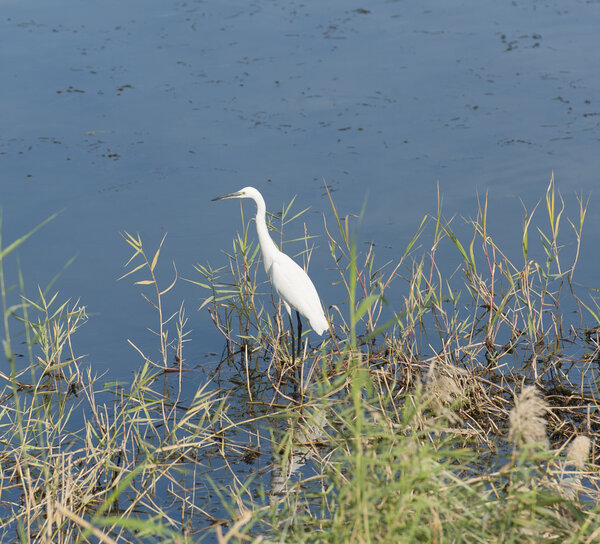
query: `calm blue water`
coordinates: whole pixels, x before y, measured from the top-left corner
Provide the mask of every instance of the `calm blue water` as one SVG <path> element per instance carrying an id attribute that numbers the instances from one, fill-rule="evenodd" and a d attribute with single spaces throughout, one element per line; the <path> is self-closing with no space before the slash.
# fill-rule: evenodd
<path id="1" fill-rule="evenodd" d="M 297 194 L 297 209 L 312 208 L 306 218 L 309 233 L 323 234 L 323 212 L 332 221 L 322 180 L 332 188 L 341 213 L 358 213 L 368 193 L 368 206 L 359 239 L 376 241 L 381 262 L 399 256 L 425 214 L 434 212 L 437 183 L 444 197 L 445 215 L 475 216 L 477 192 L 490 195 L 490 229 L 500 244 L 520 252 L 521 199 L 529 209 L 543 196 L 552 172 L 571 212 L 575 209 L 574 193 L 592 194 L 578 279 L 585 284 L 595 284 L 600 221 L 595 193 L 600 169 L 600 62 L 598 32 L 600 4 L 592 2 L 372 1 L 368 3 L 249 1 L 162 2 L 158 0 L 85 2 L 0 1 L 1 64 L 0 201 L 3 212 L 3 239 L 9 242 L 58 209 L 64 212 L 18 251 L 29 292 L 49 281 L 74 254 L 78 257 L 55 284 L 62 298 L 82 299 L 92 317 L 78 335 L 79 349 L 93 367 L 114 377 L 127 377 L 141 362 L 125 340 L 130 337 L 150 352 L 156 344 L 145 328 L 155 326 L 156 316 L 128 280 L 117 282 L 130 252 L 118 234 L 122 231 L 140 232 L 151 253 L 167 231 L 161 267 L 165 285 L 170 283 L 173 260 L 182 277 L 194 277 L 194 263 L 224 264 L 220 249 L 229 247 L 239 224 L 239 205 L 229 202 L 210 203 L 210 198 L 251 184 L 260 189 L 274 212 Z M 194 364 L 210 359 L 206 354 L 220 351 L 222 343 L 205 313 L 195 312 L 204 293 L 181 281 L 167 303 L 175 311 L 184 299 L 193 331 L 187 355 Z M 311 260 L 311 273 L 326 305 L 341 303 L 323 235 Z M 300 222 L 287 233 L 293 238 L 303 233 Z"/>

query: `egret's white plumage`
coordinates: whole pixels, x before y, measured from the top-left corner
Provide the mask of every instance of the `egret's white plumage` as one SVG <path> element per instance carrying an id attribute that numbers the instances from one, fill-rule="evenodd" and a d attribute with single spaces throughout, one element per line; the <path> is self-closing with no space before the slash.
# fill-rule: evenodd
<path id="1" fill-rule="evenodd" d="M 300 266 L 287 255 L 279 250 L 269 235 L 266 220 L 266 205 L 261 193 L 253 187 L 246 187 L 234 193 L 218 197 L 212 200 L 236 198 L 250 198 L 256 203 L 257 209 L 255 222 L 265 270 L 291 318 L 291 309 L 295 310 L 308 319 L 312 329 L 321 336 L 329 327 L 317 291 L 308 275 Z"/>

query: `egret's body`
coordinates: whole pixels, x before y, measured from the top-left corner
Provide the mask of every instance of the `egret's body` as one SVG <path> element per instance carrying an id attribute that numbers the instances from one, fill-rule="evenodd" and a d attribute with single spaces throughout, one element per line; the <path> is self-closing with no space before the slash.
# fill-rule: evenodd
<path id="1" fill-rule="evenodd" d="M 298 264 L 287 255 L 279 250 L 269 235 L 266 220 L 266 209 L 265 202 L 260 192 L 252 187 L 245 187 L 239 191 L 213 199 L 217 200 L 235 198 L 250 198 L 256 203 L 257 209 L 255 222 L 265 270 L 291 318 L 292 309 L 307 318 L 312 328 L 317 334 L 322 335 L 329 327 L 317 291 L 308 275 Z M 298 338 L 300 342 L 301 324 L 298 316 L 298 323 L 299 329 Z"/>

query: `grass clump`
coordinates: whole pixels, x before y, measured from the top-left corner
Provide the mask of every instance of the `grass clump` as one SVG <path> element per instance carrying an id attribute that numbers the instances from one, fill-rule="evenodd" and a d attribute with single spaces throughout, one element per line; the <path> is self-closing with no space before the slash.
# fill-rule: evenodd
<path id="1" fill-rule="evenodd" d="M 274 485 L 256 484 L 252 499 L 237 507 L 229 532 L 219 529 L 220 541 L 269 540 L 280 542 L 590 542 L 599 537 L 599 482 L 594 454 L 600 421 L 596 398 L 597 374 L 588 362 L 597 356 L 595 303 L 573 283 L 586 208 L 580 201 L 578 221 L 570 223 L 574 242 L 571 263 L 565 264 L 558 236 L 563 210 L 552 179 L 545 198 L 549 234 L 539 227 L 540 247 L 533 246 L 528 232 L 534 224 L 533 214 L 526 214 L 520 249 L 522 263 L 511 261 L 488 232 L 487 200 L 480 205 L 476 219 L 465 223 L 472 230 L 466 244 L 455 232 L 453 221 L 443 221 L 441 207 L 435 217 L 425 219 L 398 262 L 378 267 L 372 247 L 359 256 L 347 218 L 341 218 L 331 200 L 336 234 L 326 229 L 330 251 L 347 294 L 347 312 L 331 307 L 336 325 L 332 339 L 306 355 L 311 380 L 305 379 L 300 398 L 287 395 L 287 406 L 274 411 L 289 422 L 287 430 L 272 434 Z M 460 263 L 449 275 L 436 257 L 445 243 L 456 250 Z M 393 281 L 406 283 L 402 307 L 395 310 L 386 304 Z M 269 361 L 279 350 L 252 337 L 247 353 L 258 353 Z M 561 304 L 580 309 L 575 319 L 565 320 Z M 427 253 L 419 247 L 429 227 L 434 237 Z"/>
<path id="2" fill-rule="evenodd" d="M 125 238 L 143 262 L 135 271 L 145 270 L 152 280 L 140 280 L 137 284 L 153 288 L 156 299 L 143 295 L 157 310 L 160 361 L 155 362 L 142 354 L 142 364 L 130 383 L 107 382 L 101 385 L 99 377 L 75 354 L 76 332 L 86 321 L 85 307 L 39 289 L 35 300 L 26 296 L 22 281 L 17 304 L 8 302 L 17 290 L 8 288 L 4 281 L 4 261 L 10 252 L 0 252 L 0 275 L 4 308 L 4 353 L 10 364 L 10 373 L 0 373 L 0 439 L 2 446 L 0 457 L 0 540 L 5 541 L 40 542 L 129 542 L 137 541 L 188 542 L 190 534 L 198 530 L 195 519 L 206 520 L 206 511 L 190 502 L 189 481 L 200 469 L 197 459 L 200 453 L 221 447 L 217 431 L 226 412 L 217 392 L 201 384 L 192 398 L 182 399 L 182 365 L 186 323 L 183 309 L 170 317 L 164 316 L 162 299 L 169 288 L 161 290 L 154 272 L 159 250 L 148 260 L 140 239 L 126 234 Z M 17 321 L 28 350 L 26 356 L 14 352 L 10 326 Z M 164 368 L 171 350 L 180 362 L 179 368 Z M 176 320 L 174 340 L 169 340 L 168 328 Z M 207 493 L 206 489 L 195 488 L 192 493 L 200 497 Z M 167 377 L 176 372 L 176 383 L 169 383 Z"/>
<path id="3" fill-rule="evenodd" d="M 195 368 L 183 350 L 189 337 L 183 304 L 172 307 L 178 273 L 164 285 L 158 274 L 164 239 L 149 253 L 139 235 L 123 234 L 132 252 L 124 277 L 132 278 L 155 313 L 156 358 L 140 342 L 129 341 L 141 363 L 131 383 L 101 383 L 76 352 L 76 331 L 86 320 L 85 308 L 40 288 L 34 297 L 26 296 L 22 280 L 12 292 L 5 284 L 3 261 L 11 253 L 0 249 L 0 281 L 4 312 L 4 350 L 10 372 L 1 375 L 0 531 L 4 540 L 47 542 L 570 542 L 596 542 L 600 536 L 600 484 L 596 448 L 600 418 L 597 401 L 600 322 L 596 298 L 573 281 L 587 207 L 579 201 L 579 217 L 570 223 L 570 247 L 562 247 L 563 205 L 552 179 L 539 210 L 525 214 L 518 248 L 500 248 L 489 229 L 487 200 L 480 202 L 473 221 L 444 220 L 441 203 L 433 217 L 425 217 L 397 261 L 379 265 L 372 245 L 358 252 L 352 217 L 341 217 L 330 194 L 331 212 L 325 220 L 326 239 L 342 300 L 326 309 L 334 325 L 329 338 L 314 347 L 308 342 L 294 369 L 280 307 L 260 266 L 258 248 L 242 210 L 242 226 L 222 266 L 198 265 L 196 283 L 207 293 L 202 306 L 224 338 L 223 358 L 192 393 L 184 384 Z M 284 232 L 302 219 L 290 203 L 270 218 L 279 233 L 280 248 L 308 263 L 314 240 L 306 233 L 284 244 Z M 27 346 L 27 357 L 18 357 L 12 348 L 16 321 Z M 452 250 L 457 262 L 439 258 Z"/>

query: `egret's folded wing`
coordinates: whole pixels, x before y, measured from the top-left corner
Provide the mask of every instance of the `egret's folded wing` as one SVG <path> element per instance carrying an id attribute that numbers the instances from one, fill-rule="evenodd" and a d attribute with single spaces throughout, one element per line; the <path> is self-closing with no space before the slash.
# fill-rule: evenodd
<path id="1" fill-rule="evenodd" d="M 271 280 L 278 295 L 291 307 L 308 319 L 312 328 L 321 336 L 328 326 L 317 291 L 309 277 L 303 269 L 287 255 L 280 253 L 274 261 L 271 267 Z"/>

